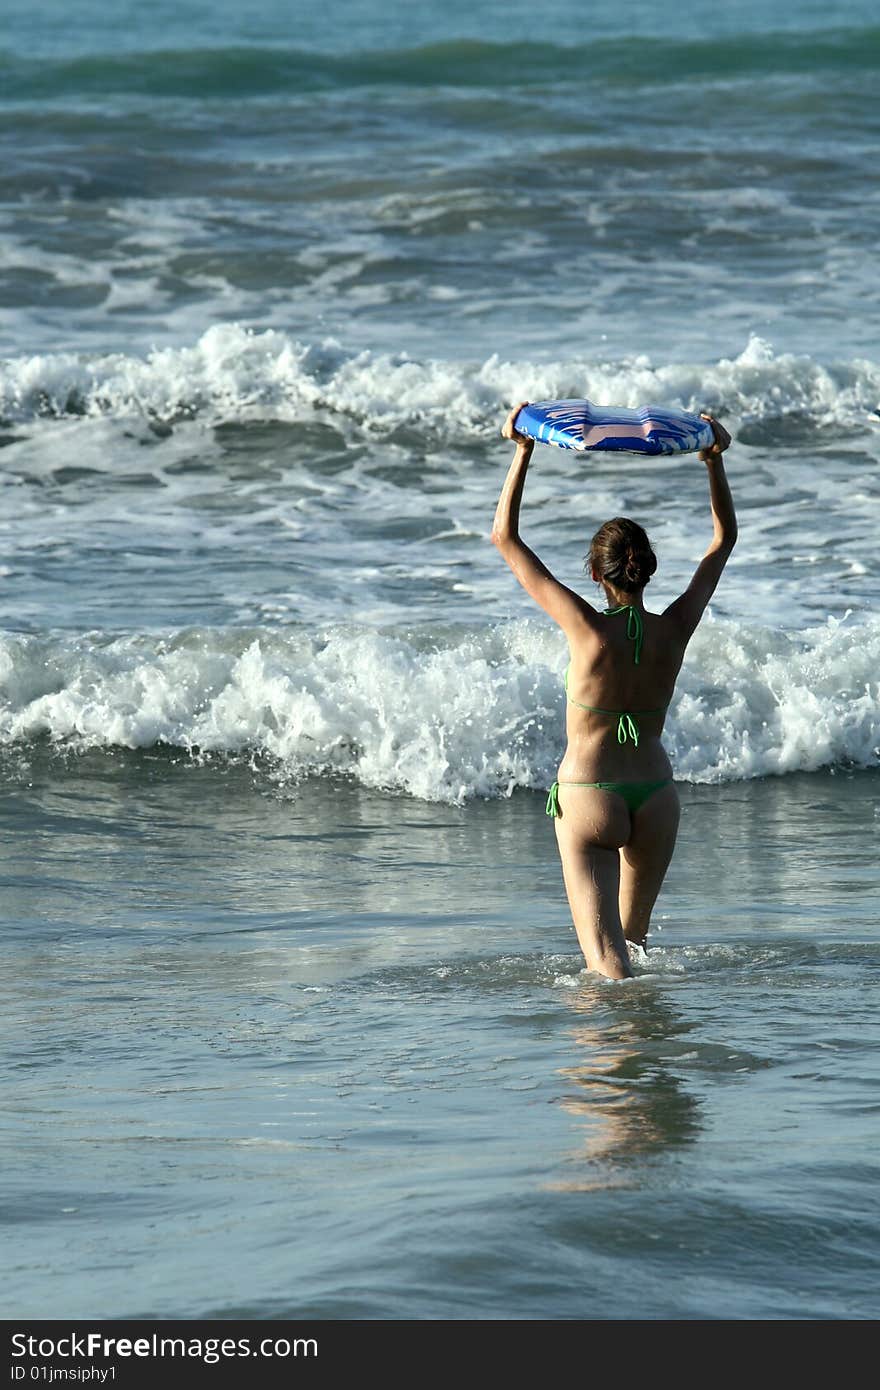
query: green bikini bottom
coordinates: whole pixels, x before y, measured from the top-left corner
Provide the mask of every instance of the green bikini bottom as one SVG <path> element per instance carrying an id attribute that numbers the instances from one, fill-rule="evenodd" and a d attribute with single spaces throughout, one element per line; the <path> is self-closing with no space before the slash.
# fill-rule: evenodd
<path id="1" fill-rule="evenodd" d="M 632 814 L 655 792 L 672 783 L 672 778 L 667 777 L 663 779 L 643 782 L 632 781 L 620 782 L 563 782 L 555 781 L 550 787 L 546 805 L 546 814 L 555 818 L 561 816 L 558 799 L 558 790 L 560 786 L 575 786 L 593 788 L 614 793 L 622 797 Z"/>

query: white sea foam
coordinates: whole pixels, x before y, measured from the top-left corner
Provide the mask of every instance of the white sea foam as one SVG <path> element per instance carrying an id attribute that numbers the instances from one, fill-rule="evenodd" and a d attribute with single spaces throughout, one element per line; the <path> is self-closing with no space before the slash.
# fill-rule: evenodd
<path id="1" fill-rule="evenodd" d="M 698 409 L 708 403 L 746 422 L 795 416 L 822 425 L 868 426 L 875 421 L 880 397 L 880 364 L 864 358 L 827 366 L 805 355 L 777 354 L 761 339 L 753 336 L 739 355 L 713 364 L 684 363 L 655 366 L 646 355 L 606 364 L 579 358 L 549 362 L 512 361 L 493 356 L 482 362 L 418 360 L 399 354 L 347 350 L 334 340 L 305 345 L 278 331 L 253 332 L 231 323 L 210 327 L 193 347 L 156 349 L 143 358 L 119 353 L 92 357 L 70 353 L 17 357 L 0 362 L 0 414 L 12 421 L 67 415 L 130 417 L 145 414 L 162 420 L 198 416 L 208 422 L 273 418 L 297 422 L 319 416 L 336 422 L 342 432 L 386 433 L 407 425 L 443 437 L 495 433 L 500 409 L 527 390 L 532 399 L 586 396 L 600 403 L 633 407 L 648 402 Z"/>
<path id="2" fill-rule="evenodd" d="M 350 776 L 365 786 L 400 790 L 427 801 L 462 802 L 472 796 L 508 796 L 516 787 L 545 787 L 552 778 L 562 749 L 563 699 L 559 677 L 565 658 L 555 631 L 527 621 L 474 631 L 451 640 L 338 627 L 319 635 L 261 630 L 190 630 L 167 636 L 57 638 L 6 634 L 0 641 L 0 742 L 11 744 L 43 737 L 81 748 L 144 748 L 164 744 L 199 753 L 254 754 L 267 758 L 276 775 L 293 778 L 332 773 Z M 830 621 L 797 634 L 727 622 L 707 622 L 695 637 L 667 725 L 666 741 L 680 779 L 714 783 L 844 764 L 868 767 L 880 765 L 880 619 Z"/>

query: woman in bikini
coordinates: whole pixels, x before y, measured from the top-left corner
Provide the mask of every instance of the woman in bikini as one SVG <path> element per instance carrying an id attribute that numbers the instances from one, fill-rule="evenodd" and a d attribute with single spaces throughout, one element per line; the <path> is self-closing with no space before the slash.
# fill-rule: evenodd
<path id="1" fill-rule="evenodd" d="M 593 581 L 603 588 L 608 605 L 603 613 L 557 580 L 519 536 L 519 510 L 533 443 L 514 428 L 520 404 L 511 411 L 501 433 L 517 447 L 496 510 L 492 538 L 521 585 L 566 633 L 571 659 L 565 676 L 568 744 L 546 807 L 553 817 L 566 890 L 577 935 L 588 967 L 617 980 L 633 975 L 626 942 L 645 946 L 652 910 L 673 852 L 679 820 L 679 803 L 669 760 L 661 741 L 664 720 L 686 648 L 717 585 L 737 537 L 736 517 L 722 459 L 731 437 L 711 416 L 715 444 L 699 454 L 708 471 L 714 536 L 687 589 L 661 615 L 647 612 L 642 596 L 657 563 L 644 530 L 634 522 L 621 517 L 605 523 L 594 536 L 587 563 Z"/>

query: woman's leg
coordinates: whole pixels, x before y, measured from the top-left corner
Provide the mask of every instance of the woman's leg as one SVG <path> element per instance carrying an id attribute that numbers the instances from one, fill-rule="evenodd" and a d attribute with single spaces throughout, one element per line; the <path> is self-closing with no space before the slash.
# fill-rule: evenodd
<path id="1" fill-rule="evenodd" d="M 672 783 L 651 795 L 633 815 L 630 837 L 620 850 L 619 912 L 625 939 L 645 947 L 651 914 L 674 850 L 680 814 L 679 797 Z"/>
<path id="2" fill-rule="evenodd" d="M 566 890 L 576 932 L 588 967 L 616 979 L 631 977 L 632 973 L 619 913 L 620 849 L 630 834 L 630 814 L 621 798 L 596 789 L 563 786 L 559 790 L 560 816 L 554 821 Z"/>

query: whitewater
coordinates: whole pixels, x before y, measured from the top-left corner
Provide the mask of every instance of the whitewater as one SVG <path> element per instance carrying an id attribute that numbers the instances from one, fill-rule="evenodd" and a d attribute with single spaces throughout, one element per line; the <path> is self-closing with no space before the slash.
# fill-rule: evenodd
<path id="1" fill-rule="evenodd" d="M 464 635 L 444 644 L 345 627 L 307 635 L 240 629 L 233 633 L 194 629 L 162 636 L 61 638 L 7 637 L 0 644 L 0 741 L 12 747 L 44 738 L 60 750 L 169 747 L 199 758 L 218 754 L 263 759 L 262 773 L 289 787 L 307 776 L 343 775 L 368 788 L 403 791 L 424 800 L 459 803 L 472 796 L 510 795 L 514 789 L 548 786 L 564 750 L 561 674 L 566 658 L 557 636 L 528 620 Z M 710 622 L 695 636 L 664 733 L 678 778 L 688 781 L 715 782 L 831 767 L 876 767 L 880 752 L 880 621 L 853 622 L 850 616 L 794 635 L 722 621 Z"/>
<path id="2" fill-rule="evenodd" d="M 174 747 L 191 755 L 256 756 L 280 783 L 331 774 L 431 801 L 455 802 L 546 785 L 561 754 L 563 641 L 512 587 L 486 540 L 506 453 L 497 426 L 512 399 L 584 394 L 601 403 L 656 402 L 718 412 L 737 434 L 732 470 L 743 536 L 712 612 L 690 649 L 665 734 L 678 777 L 700 783 L 877 763 L 880 732 L 874 539 L 880 506 L 874 477 L 880 437 L 880 366 L 864 358 L 826 364 L 752 338 L 737 356 L 712 363 L 654 363 L 644 355 L 620 361 L 443 360 L 345 349 L 332 339 L 316 345 L 231 324 L 209 328 L 194 346 L 104 357 L 58 354 L 7 359 L 0 368 L 7 506 L 3 604 L 7 626 L 0 648 L 0 738 L 10 747 L 41 738 L 60 749 Z M 541 448 L 526 493 L 524 527 L 547 561 L 590 597 L 581 559 L 603 515 L 635 512 L 651 526 L 664 568 L 652 588 L 663 603 L 684 587 L 709 535 L 704 484 L 696 460 L 571 462 L 562 451 Z"/>
<path id="3" fill-rule="evenodd" d="M 880 363 L 864 358 L 825 362 L 793 353 L 779 353 L 754 334 L 738 355 L 712 363 L 655 363 L 644 353 L 613 363 L 575 357 L 559 361 L 501 358 L 497 353 L 482 361 L 418 360 L 405 353 L 352 351 L 333 338 L 309 345 L 276 330 L 253 331 L 234 323 L 210 327 L 193 347 L 153 349 L 143 357 L 115 353 L 101 357 L 66 352 L 0 360 L 0 408 L 8 426 L 43 418 L 106 417 L 172 427 L 176 421 L 198 418 L 208 424 L 273 419 L 300 423 L 324 418 L 342 434 L 356 430 L 368 437 L 385 437 L 407 427 L 424 431 L 425 442 L 486 440 L 494 434 L 499 413 L 528 384 L 533 398 L 562 398 L 578 392 L 601 404 L 635 406 L 651 400 L 692 409 L 709 399 L 749 430 L 745 442 L 764 442 L 760 430 L 793 422 L 821 442 L 823 430 L 833 428 L 837 436 L 865 435 L 880 419 Z"/>

